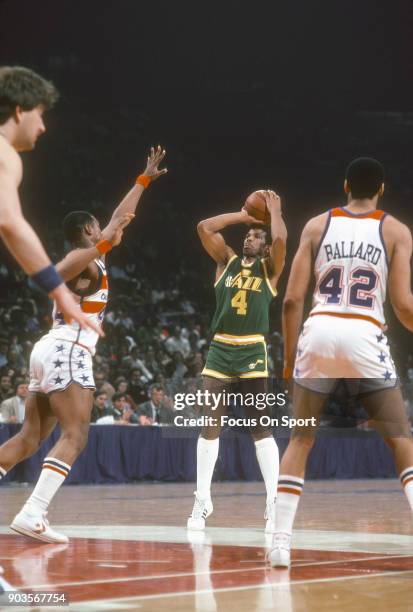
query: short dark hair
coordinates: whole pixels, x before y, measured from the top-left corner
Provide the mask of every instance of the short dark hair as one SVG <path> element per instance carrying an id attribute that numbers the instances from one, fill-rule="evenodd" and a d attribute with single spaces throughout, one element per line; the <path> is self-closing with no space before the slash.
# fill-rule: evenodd
<path id="1" fill-rule="evenodd" d="M 65 239 L 72 243 L 74 243 L 78 240 L 83 229 L 87 225 L 93 223 L 94 219 L 93 215 L 86 211 L 72 211 L 66 215 L 63 221 L 63 230 Z"/>
<path id="2" fill-rule="evenodd" d="M 153 383 L 149 388 L 149 394 L 151 394 L 155 391 L 164 391 L 164 390 L 163 386 L 159 383 Z"/>
<path id="3" fill-rule="evenodd" d="M 54 85 L 30 69 L 18 66 L 4 66 L 0 68 L 0 124 L 4 124 L 13 114 L 18 105 L 25 111 L 29 111 L 41 105 L 47 110 L 51 108 L 57 100 L 59 95 Z"/>
<path id="4" fill-rule="evenodd" d="M 377 194 L 385 178 L 384 169 L 381 163 L 373 158 L 365 157 L 361 157 L 352 161 L 347 168 L 346 173 L 346 178 L 352 197 L 358 199 L 371 198 Z"/>
<path id="5" fill-rule="evenodd" d="M 117 392 L 113 394 L 112 398 L 112 402 L 114 402 L 123 398 L 127 399 L 126 398 L 126 394 L 125 393 Z"/>
<path id="6" fill-rule="evenodd" d="M 107 395 L 106 391 L 100 390 L 96 390 L 93 395 L 93 396 L 96 400 L 99 396 L 103 395 L 106 395 L 107 397 Z"/>

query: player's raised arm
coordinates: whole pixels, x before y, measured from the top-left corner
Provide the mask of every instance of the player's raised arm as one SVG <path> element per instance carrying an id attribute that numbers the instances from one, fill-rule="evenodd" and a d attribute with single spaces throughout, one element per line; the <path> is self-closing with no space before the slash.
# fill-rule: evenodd
<path id="1" fill-rule="evenodd" d="M 281 202 L 281 198 L 273 191 L 267 190 L 263 192 L 266 202 L 267 208 L 271 217 L 271 235 L 272 243 L 270 249 L 269 267 L 270 275 L 270 282 L 275 290 L 278 281 L 284 268 L 285 263 L 287 234 L 287 229 L 282 217 Z"/>
<path id="2" fill-rule="evenodd" d="M 413 295 L 411 289 L 411 267 L 412 245 L 412 238 L 410 230 L 403 224 L 391 217 L 385 219 L 383 226 L 383 233 L 385 241 L 390 241 L 394 244 L 390 265 L 388 280 L 389 296 L 396 315 L 399 320 L 408 330 L 413 331 Z"/>
<path id="3" fill-rule="evenodd" d="M 249 215 L 243 208 L 241 211 L 233 213 L 226 213 L 200 221 L 197 226 L 198 235 L 205 249 L 212 258 L 217 262 L 218 266 L 225 266 L 230 258 L 234 255 L 234 251 L 227 245 L 223 236 L 220 232 L 226 227 L 240 223 L 252 224 L 256 224 L 257 220 Z"/>
<path id="4" fill-rule="evenodd" d="M 122 200 L 115 210 L 112 216 L 112 220 L 113 220 L 127 213 L 135 214 L 136 209 L 143 192 L 148 185 L 161 176 L 167 173 L 167 168 L 159 169 L 159 166 L 163 160 L 166 154 L 166 152 L 159 144 L 157 148 L 151 147 L 151 152 L 147 159 L 147 164 L 142 174 L 137 177 L 135 184 Z"/>
<path id="5" fill-rule="evenodd" d="M 284 378 L 290 378 L 293 371 L 296 349 L 303 317 L 303 311 L 305 298 L 311 277 L 312 256 L 313 244 L 313 219 L 305 227 L 302 234 L 299 247 L 293 261 L 283 304 L 282 322 L 284 343 Z"/>
<path id="6" fill-rule="evenodd" d="M 122 216 L 117 217 L 111 221 L 108 225 L 102 232 L 102 240 L 94 246 L 86 248 L 78 248 L 71 251 L 55 266 L 57 270 L 65 282 L 71 281 L 82 273 L 88 266 L 92 262 L 97 258 L 101 257 L 103 251 L 106 252 L 114 247 L 119 245 L 123 236 L 123 231 L 135 216 L 131 213 L 127 213 Z"/>

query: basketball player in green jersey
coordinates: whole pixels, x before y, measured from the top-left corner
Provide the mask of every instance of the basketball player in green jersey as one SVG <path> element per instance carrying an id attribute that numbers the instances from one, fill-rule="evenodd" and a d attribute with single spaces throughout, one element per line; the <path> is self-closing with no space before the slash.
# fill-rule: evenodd
<path id="1" fill-rule="evenodd" d="M 272 191 L 262 191 L 271 217 L 271 244 L 267 244 L 267 228 L 243 209 L 239 212 L 224 214 L 199 222 L 198 232 L 204 248 L 217 264 L 215 287 L 216 309 L 212 324 L 213 337 L 203 372 L 205 391 L 217 394 L 228 390 L 233 383 L 239 383 L 242 396 L 266 393 L 268 373 L 265 337 L 269 329 L 269 305 L 277 294 L 276 287 L 284 266 L 287 232 L 281 213 L 281 199 Z M 211 483 L 215 464 L 218 456 L 221 419 L 227 409 L 223 399 L 215 410 L 204 405 L 204 416 L 212 417 L 203 428 L 197 444 L 197 486 L 193 510 L 187 524 L 189 530 L 204 530 L 205 520 L 212 512 Z M 255 443 L 257 457 L 267 491 L 266 518 L 266 532 L 274 532 L 275 500 L 279 466 L 278 449 L 270 429 L 260 425 L 260 418 L 265 412 L 253 406 L 244 406 L 247 419 L 256 419 L 257 425 L 250 428 Z M 237 223 L 245 223 L 253 226 L 248 232 L 244 240 L 243 257 L 239 257 L 226 243 L 220 231 L 226 227 Z"/>

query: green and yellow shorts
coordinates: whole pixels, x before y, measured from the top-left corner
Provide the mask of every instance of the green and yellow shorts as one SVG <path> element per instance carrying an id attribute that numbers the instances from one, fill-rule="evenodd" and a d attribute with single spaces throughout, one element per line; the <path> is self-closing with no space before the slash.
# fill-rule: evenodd
<path id="1" fill-rule="evenodd" d="M 203 375 L 221 379 L 232 378 L 264 378 L 268 377 L 267 357 L 267 351 L 264 336 L 260 335 L 240 336 L 232 336 L 228 334 L 218 333 L 214 335 L 209 349 L 205 366 L 202 372 Z"/>

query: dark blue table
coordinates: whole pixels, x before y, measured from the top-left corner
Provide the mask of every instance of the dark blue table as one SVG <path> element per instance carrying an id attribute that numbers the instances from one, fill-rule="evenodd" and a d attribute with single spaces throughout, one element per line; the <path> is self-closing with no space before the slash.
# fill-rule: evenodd
<path id="1" fill-rule="evenodd" d="M 91 427 L 88 444 L 70 472 L 68 483 L 82 484 L 127 483 L 146 479 L 162 481 L 194 481 L 196 477 L 196 442 L 199 430 L 164 427 L 149 427 L 101 425 Z M 382 439 L 373 431 L 321 429 L 309 461 L 306 477 L 312 479 L 383 478 L 396 476 L 392 455 Z M 214 478 L 220 480 L 261 480 L 253 443 L 249 435 L 241 430 L 232 429 L 224 431 L 221 437 L 220 450 Z M 56 429 L 40 450 L 32 457 L 14 468 L 3 481 L 33 482 L 37 480 L 43 459 L 55 442 L 60 432 Z M 2 425 L 0 429 L 0 444 L 19 430 L 19 425 Z M 275 433 L 281 455 L 289 442 L 284 429 L 279 434 Z"/>

